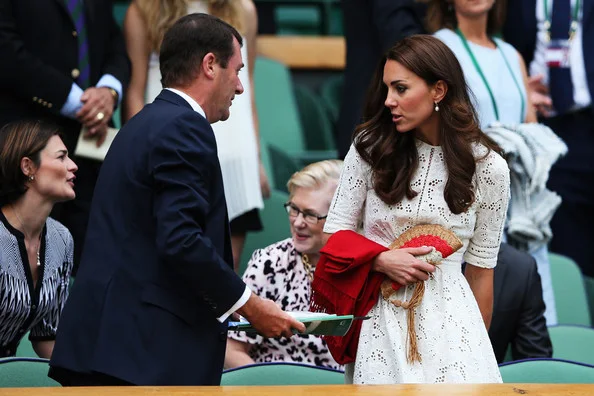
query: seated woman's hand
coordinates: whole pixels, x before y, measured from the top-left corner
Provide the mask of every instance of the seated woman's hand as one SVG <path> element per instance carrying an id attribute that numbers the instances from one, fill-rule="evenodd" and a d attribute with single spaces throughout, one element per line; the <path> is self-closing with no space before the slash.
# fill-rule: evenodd
<path id="1" fill-rule="evenodd" d="M 435 271 L 435 266 L 429 264 L 422 260 L 416 258 L 416 256 L 431 253 L 432 247 L 418 247 L 416 248 L 406 248 L 389 250 L 381 253 L 374 259 L 373 266 L 373 270 L 384 274 L 393 281 L 403 285 L 409 285 L 421 281 L 425 281 L 429 279 L 429 274 Z"/>

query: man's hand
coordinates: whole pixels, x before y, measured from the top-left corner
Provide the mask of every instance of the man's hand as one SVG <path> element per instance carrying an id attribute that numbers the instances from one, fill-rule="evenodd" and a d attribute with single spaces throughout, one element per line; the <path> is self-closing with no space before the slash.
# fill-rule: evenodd
<path id="1" fill-rule="evenodd" d="M 105 123 L 100 124 L 100 125 L 93 129 L 93 133 L 89 130 L 85 130 L 85 133 L 84 138 L 87 139 L 95 139 L 96 141 L 96 147 L 100 147 L 104 142 L 106 139 L 108 128 L 107 124 Z"/>
<path id="2" fill-rule="evenodd" d="M 103 124 L 107 125 L 108 122 L 112 117 L 115 106 L 115 100 L 108 87 L 102 87 L 98 88 L 92 87 L 85 90 L 81 98 L 83 106 L 76 114 L 76 118 L 86 127 L 91 135 L 97 134 L 97 129 Z"/>
<path id="3" fill-rule="evenodd" d="M 394 249 L 380 253 L 374 260 L 373 265 L 373 270 L 384 274 L 390 278 L 391 280 L 403 285 L 408 285 L 429 279 L 429 273 L 436 271 L 434 266 L 416 258 L 415 256 L 430 253 L 433 249 L 430 247 L 419 247 L 417 248 L 412 248 Z"/>
<path id="4" fill-rule="evenodd" d="M 261 335 L 267 338 L 285 337 L 290 338 L 293 334 L 293 328 L 300 332 L 304 332 L 306 328 L 304 324 L 296 320 L 282 310 L 271 300 L 263 299 L 252 293 L 249 299 L 243 307 L 237 312 L 245 317 L 258 332 Z"/>
<path id="5" fill-rule="evenodd" d="M 531 104 L 536 108 L 537 113 L 545 117 L 548 117 L 552 115 L 552 101 L 549 95 L 548 87 L 544 85 L 542 81 L 544 77 L 542 74 L 528 77 L 528 94 L 530 98 Z"/>

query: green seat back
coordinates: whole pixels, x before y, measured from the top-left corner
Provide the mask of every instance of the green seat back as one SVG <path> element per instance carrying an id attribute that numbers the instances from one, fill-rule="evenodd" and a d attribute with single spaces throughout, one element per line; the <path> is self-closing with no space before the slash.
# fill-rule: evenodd
<path id="1" fill-rule="evenodd" d="M 260 139 L 264 143 L 273 143 L 288 153 L 302 151 L 306 147 L 301 133 L 302 129 L 293 90 L 291 77 L 288 68 L 280 62 L 259 56 L 256 60 L 254 75 L 255 97 L 258 114 Z"/>
<path id="2" fill-rule="evenodd" d="M 340 108 L 342 101 L 344 78 L 342 74 L 327 79 L 320 87 L 320 95 L 330 116 L 331 122 L 336 123 L 339 117 Z"/>
<path id="3" fill-rule="evenodd" d="M 332 384 L 344 384 L 344 373 L 340 371 L 312 366 L 290 363 L 262 363 L 241 367 L 223 372 L 222 376 L 221 385 L 225 386 L 268 385 L 304 385 L 317 384 L 321 385 Z"/>
<path id="4" fill-rule="evenodd" d="M 591 366 L 574 362 L 555 359 L 529 359 L 506 363 L 500 365 L 500 370 L 504 383 L 594 383 L 594 366 Z"/>
<path id="5" fill-rule="evenodd" d="M 49 368 L 48 361 L 50 360 L 37 358 L 16 358 L 8 358 L 0 359 L 0 388 L 23 387 L 56 387 L 61 385 L 47 376 Z"/>
<path id="6" fill-rule="evenodd" d="M 310 89 L 302 85 L 294 85 L 295 95 L 304 136 L 305 145 L 307 150 L 334 150 L 336 147 L 332 130 L 332 123 L 329 118 L 327 110 L 323 101 Z"/>
<path id="7" fill-rule="evenodd" d="M 569 324 L 591 326 L 591 320 L 584 282 L 580 269 L 574 261 L 566 256 L 550 253 L 549 256 L 552 282 L 557 314 L 558 324 Z"/>
<path id="8" fill-rule="evenodd" d="M 590 312 L 590 319 L 594 318 L 594 278 L 592 277 L 584 276 L 584 280 L 586 291 L 587 298 Z"/>
<path id="9" fill-rule="evenodd" d="M 288 194 L 288 190 L 286 185 L 291 176 L 301 168 L 300 164 L 292 157 L 272 144 L 268 144 L 268 150 L 269 156 L 272 167 L 271 173 L 274 187 L 277 190 Z"/>
<path id="10" fill-rule="evenodd" d="M 36 358 L 38 357 L 36 353 L 33 348 L 32 344 L 28 338 L 29 334 L 29 332 L 27 332 L 23 338 L 22 337 L 21 341 L 18 346 L 15 355 L 17 357 L 29 357 Z"/>
<path id="11" fill-rule="evenodd" d="M 594 365 L 594 329 L 588 327 L 568 325 L 560 325 L 558 326 L 552 326 L 548 328 L 553 348 L 553 358 L 564 359 Z"/>
<path id="12" fill-rule="evenodd" d="M 279 191 L 273 190 L 270 197 L 264 201 L 264 209 L 260 211 L 263 230 L 258 232 L 251 232 L 247 234 L 246 240 L 240 262 L 240 275 L 244 272 L 249 260 L 256 249 L 260 249 L 279 241 L 290 237 L 290 233 L 288 217 L 283 205 L 289 199 L 288 194 Z"/>

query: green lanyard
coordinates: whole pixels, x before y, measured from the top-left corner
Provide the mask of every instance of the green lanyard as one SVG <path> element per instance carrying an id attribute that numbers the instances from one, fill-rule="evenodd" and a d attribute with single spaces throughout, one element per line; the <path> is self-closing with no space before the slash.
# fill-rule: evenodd
<path id="1" fill-rule="evenodd" d="M 572 40 L 577 30 L 578 26 L 578 21 L 580 5 L 580 0 L 576 0 L 574 6 L 572 14 L 572 18 L 568 35 L 570 41 Z M 551 19 L 549 5 L 548 0 L 544 0 L 544 11 L 545 19 L 544 23 L 546 39 L 548 42 L 551 39 L 550 35 Z M 555 0 L 558 1 L 572 1 L 570 0 Z"/>
<path id="2" fill-rule="evenodd" d="M 496 119 L 498 121 L 500 120 L 499 116 L 498 107 L 494 96 L 490 86 L 468 43 L 467 40 L 463 34 L 459 29 L 456 29 L 456 32 L 460 38 L 473 63 L 476 70 L 480 76 L 490 96 L 492 103 Z M 503 58 L 508 70 L 510 73 L 518 91 L 520 95 L 521 103 L 521 118 L 520 122 L 524 122 L 525 102 L 524 96 L 522 90 L 510 65 L 503 51 L 498 44 L 494 41 L 497 47 Z"/>

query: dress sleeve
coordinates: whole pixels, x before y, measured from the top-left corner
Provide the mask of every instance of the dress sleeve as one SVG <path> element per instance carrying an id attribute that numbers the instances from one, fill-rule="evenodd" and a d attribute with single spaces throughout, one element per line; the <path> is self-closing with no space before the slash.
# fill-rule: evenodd
<path id="1" fill-rule="evenodd" d="M 278 290 L 273 287 L 267 287 L 275 284 L 274 280 L 275 272 L 272 268 L 279 258 L 277 254 L 277 246 L 276 244 L 267 248 L 256 250 L 249 261 L 242 278 L 246 285 L 256 294 L 261 297 L 274 301 L 278 301 Z M 257 334 L 252 334 L 244 332 L 229 332 L 228 337 L 234 340 L 255 345 L 263 343 L 263 337 Z"/>
<path id="2" fill-rule="evenodd" d="M 371 169 L 368 163 L 361 158 L 355 147 L 351 145 L 350 149 L 345 158 L 338 186 L 332 201 L 326 222 L 324 228 L 324 233 L 334 233 L 340 230 L 346 230 L 357 231 L 359 227 L 368 190 L 371 186 Z"/>
<path id="3" fill-rule="evenodd" d="M 475 199 L 479 202 L 476 211 L 476 219 L 474 233 L 469 242 L 468 247 L 464 255 L 464 259 L 467 263 L 478 267 L 495 268 L 504 227 L 510 195 L 510 180 L 509 169 L 505 160 L 497 152 L 491 151 L 485 158 L 477 162 L 475 183 L 476 187 Z"/>
<path id="4" fill-rule="evenodd" d="M 59 269 L 59 274 L 56 281 L 55 290 L 47 290 L 48 294 L 53 294 L 55 300 L 50 303 L 51 307 L 47 311 L 38 323 L 31 328 L 29 339 L 32 341 L 54 340 L 55 338 L 60 316 L 69 294 L 69 285 L 73 264 L 73 240 L 70 233 L 66 231 L 66 237 L 65 256 L 62 264 Z M 48 241 L 53 244 L 56 241 Z"/>

